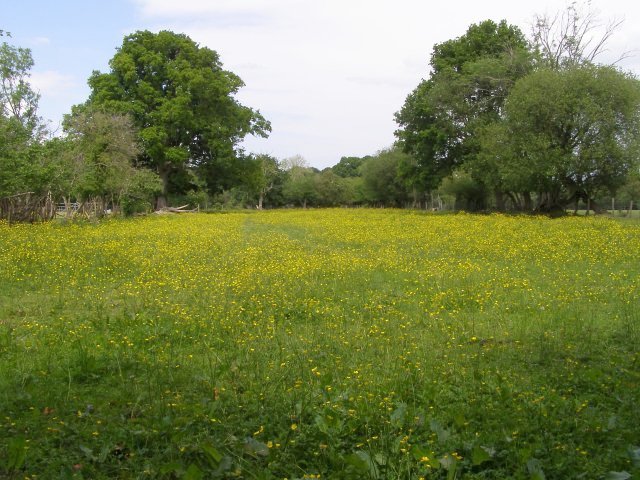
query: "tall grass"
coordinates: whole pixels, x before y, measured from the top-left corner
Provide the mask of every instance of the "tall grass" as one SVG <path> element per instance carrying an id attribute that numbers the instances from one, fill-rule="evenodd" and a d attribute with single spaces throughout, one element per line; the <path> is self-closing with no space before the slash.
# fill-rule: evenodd
<path id="1" fill-rule="evenodd" d="M 400 211 L 326 210 L 156 217 L 91 224 L 0 226 L 0 474 L 12 478 L 449 478 L 601 478 L 610 475 L 638 475 L 640 375 L 639 333 L 640 225 L 597 218 L 550 219 L 506 216 L 432 215 Z"/>

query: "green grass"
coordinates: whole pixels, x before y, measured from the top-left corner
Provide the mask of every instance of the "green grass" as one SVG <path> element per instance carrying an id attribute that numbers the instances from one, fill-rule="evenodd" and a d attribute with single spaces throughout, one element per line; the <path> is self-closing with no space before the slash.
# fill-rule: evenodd
<path id="1" fill-rule="evenodd" d="M 442 479 L 640 478 L 640 309 L 640 224 L 593 217 L 554 220 L 526 217 L 418 214 L 404 211 L 325 210 L 152 217 L 92 224 L 0 226 L 0 478 L 243 478 Z"/>

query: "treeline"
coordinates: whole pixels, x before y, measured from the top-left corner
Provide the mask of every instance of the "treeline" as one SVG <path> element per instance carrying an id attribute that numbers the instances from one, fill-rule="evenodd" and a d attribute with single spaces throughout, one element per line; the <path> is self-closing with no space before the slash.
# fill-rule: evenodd
<path id="1" fill-rule="evenodd" d="M 573 4 L 555 18 L 537 17 L 531 37 L 506 22 L 486 21 L 469 27 L 463 36 L 433 46 L 429 75 L 411 92 L 397 114 L 396 145 L 366 157 L 343 157 L 335 166 L 320 171 L 309 166 L 301 156 L 283 159 L 246 152 L 239 146 L 246 135 L 268 136 L 271 126 L 259 111 L 240 104 L 234 96 L 244 84 L 238 76 L 224 69 L 216 52 L 198 45 L 182 33 L 140 31 L 127 36 L 110 62 L 109 73 L 94 72 L 88 81 L 91 91 L 89 98 L 65 116 L 62 135 L 52 136 L 37 113 L 38 96 L 29 85 L 29 73 L 33 65 L 30 51 L 3 41 L 0 50 L 0 217 L 31 221 L 52 215 L 51 203 L 66 204 L 69 211 L 100 215 L 109 210 L 132 214 L 174 204 L 203 208 L 262 208 L 361 205 L 445 209 L 558 212 L 580 207 L 600 211 L 604 205 L 631 208 L 640 202 L 640 83 L 633 75 L 595 61 L 618 24 L 610 24 L 598 39 L 593 36 L 599 21 Z"/>
<path id="2" fill-rule="evenodd" d="M 364 205 L 415 206 L 420 202 L 399 174 L 414 161 L 396 148 L 363 158 L 343 158 L 336 166 L 320 171 L 312 167 L 300 156 L 284 159 L 246 153 L 238 145 L 247 134 L 266 136 L 271 127 L 259 112 L 238 103 L 233 96 L 243 84 L 237 76 L 223 69 L 215 52 L 199 46 L 186 36 L 164 31 L 156 34 L 144 31 L 127 36 L 111 61 L 109 73 L 96 72 L 88 79 L 92 94 L 84 104 L 74 106 L 63 122 L 63 135 L 51 137 L 37 113 L 38 96 L 29 85 L 29 72 L 33 64 L 30 51 L 3 42 L 0 57 L 3 88 L 1 96 L 0 198 L 21 208 L 5 209 L 2 216 L 31 220 L 45 198 L 67 206 L 66 212 L 101 215 L 108 210 L 131 214 L 171 205 L 187 205 L 206 209 L 235 208 L 319 207 L 345 205 Z"/>
<path id="3" fill-rule="evenodd" d="M 370 156 L 360 157 L 344 157 L 334 166 L 320 170 L 310 166 L 301 155 L 279 161 L 265 154 L 245 159 L 244 165 L 249 168 L 244 177 L 245 181 L 239 183 L 230 190 L 214 198 L 214 207 L 233 206 L 248 206 L 260 209 L 265 208 L 297 207 L 376 206 L 407 208 L 453 208 L 455 199 L 446 188 L 423 195 L 407 182 L 405 175 L 415 164 L 415 160 L 397 147 L 393 147 Z"/>

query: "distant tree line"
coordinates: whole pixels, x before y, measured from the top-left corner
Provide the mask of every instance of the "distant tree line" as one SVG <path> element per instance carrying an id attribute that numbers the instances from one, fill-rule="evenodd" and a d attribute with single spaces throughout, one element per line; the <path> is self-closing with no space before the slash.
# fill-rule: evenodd
<path id="1" fill-rule="evenodd" d="M 439 209 L 563 212 L 572 207 L 598 211 L 613 204 L 633 206 L 640 202 L 640 83 L 633 75 L 595 61 L 619 23 L 608 24 L 600 37 L 593 37 L 598 24 L 594 16 L 573 4 L 555 17 L 537 17 L 530 38 L 505 21 L 486 21 L 470 26 L 464 35 L 433 46 L 429 75 L 411 92 L 395 117 L 398 125 L 396 145 L 365 157 L 342 157 L 335 166 L 319 171 L 299 156 L 283 159 L 245 152 L 239 145 L 246 135 L 268 136 L 271 125 L 258 111 L 240 104 L 234 96 L 243 85 L 241 78 L 223 68 L 216 51 L 200 46 L 182 33 L 139 31 L 125 37 L 110 63 L 109 73 L 94 72 L 89 79 L 90 97 L 64 117 L 62 136 L 52 136 L 37 113 L 39 96 L 28 83 L 33 62 L 30 51 L 3 41 L 0 50 L 0 216 L 8 217 L 11 203 L 51 198 L 73 210 L 100 215 L 109 210 L 131 214 L 178 204 L 207 209 L 356 206 L 360 205 Z"/>

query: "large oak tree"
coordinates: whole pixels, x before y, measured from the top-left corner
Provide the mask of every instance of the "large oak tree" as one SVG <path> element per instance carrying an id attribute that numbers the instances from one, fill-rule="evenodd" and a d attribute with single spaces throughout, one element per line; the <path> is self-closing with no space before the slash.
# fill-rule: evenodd
<path id="1" fill-rule="evenodd" d="M 200 46 L 185 35 L 166 31 L 157 32 L 139 31 L 125 37 L 122 45 L 110 62 L 110 73 L 94 72 L 89 81 L 91 92 L 88 102 L 79 109 L 89 106 L 113 112 L 130 114 L 138 130 L 143 152 L 138 162 L 157 171 L 163 181 L 163 193 L 158 200 L 158 206 L 164 206 L 173 178 L 179 178 L 189 167 L 206 171 L 236 155 L 237 145 L 248 134 L 266 136 L 270 130 L 270 125 L 259 112 L 240 104 L 234 96 L 244 84 L 238 76 L 223 69 L 217 52 Z"/>

